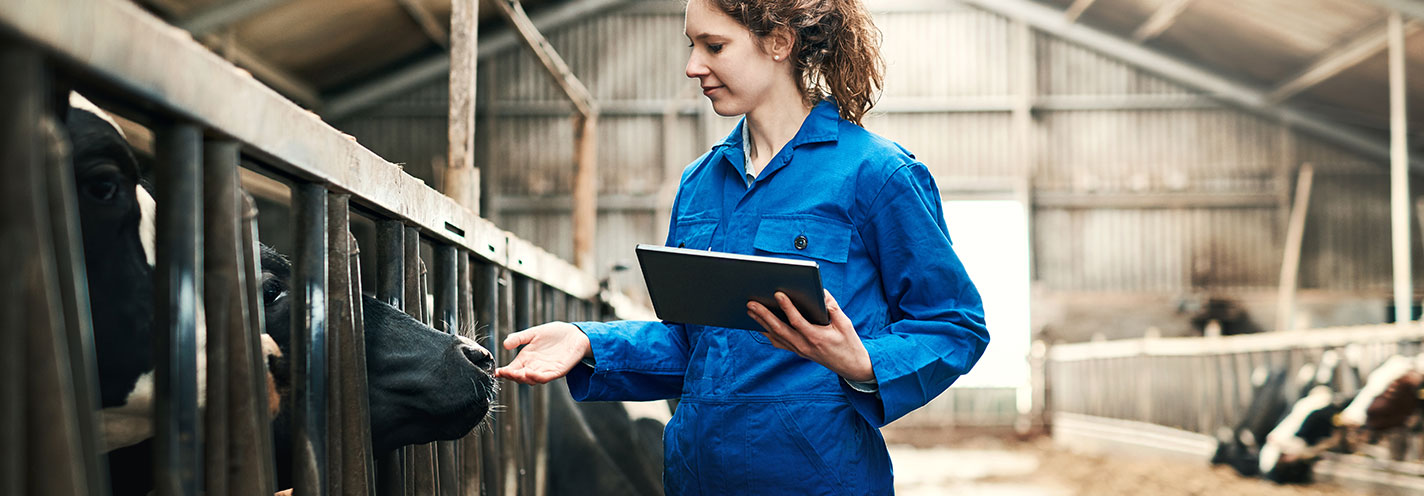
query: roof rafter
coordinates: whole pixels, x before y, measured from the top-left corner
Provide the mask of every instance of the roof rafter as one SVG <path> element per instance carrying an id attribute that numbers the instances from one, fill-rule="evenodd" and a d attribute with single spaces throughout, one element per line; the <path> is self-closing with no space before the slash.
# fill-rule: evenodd
<path id="1" fill-rule="evenodd" d="M 448 31 L 419 0 L 396 0 L 432 41 L 444 48 L 449 49 L 450 43 Z"/>
<path id="2" fill-rule="evenodd" d="M 1379 161 L 1388 161 L 1390 154 L 1389 145 L 1386 140 L 1344 126 L 1312 113 L 1287 105 L 1269 103 L 1264 91 L 1247 84 L 1232 80 L 1206 69 L 1115 35 L 1079 24 L 1068 23 L 1060 11 L 1040 5 L 1030 0 L 958 0 L 963 3 L 995 14 L 1025 22 L 1039 30 L 1059 38 L 1085 47 L 1170 80 L 1242 109 L 1320 137 Z M 1424 161 L 1412 156 L 1411 163 L 1417 170 L 1424 171 Z"/>
<path id="3" fill-rule="evenodd" d="M 1074 1 L 1065 12 L 1065 18 L 1067 22 L 1072 23 L 1076 21 L 1096 0 L 1074 0 Z"/>
<path id="4" fill-rule="evenodd" d="M 328 99 L 322 113 L 324 119 L 331 120 L 342 118 L 385 99 L 421 85 L 446 77 L 450 68 L 449 54 L 442 53 L 413 63 L 405 68 Z M 542 33 L 552 33 L 578 22 L 586 22 L 638 0 L 579 0 L 568 2 L 531 16 L 532 23 Z M 512 29 L 507 29 L 481 39 L 478 44 L 478 56 L 481 60 L 505 51 L 519 45 L 519 35 Z"/>
<path id="5" fill-rule="evenodd" d="M 1390 11 L 1397 11 L 1406 16 L 1418 19 L 1424 19 L 1424 2 L 1417 0 L 1367 0 Z"/>
<path id="6" fill-rule="evenodd" d="M 267 11 L 290 0 L 232 0 L 189 16 L 175 22 L 176 25 L 193 33 L 195 37 L 214 31 Z"/>
<path id="7" fill-rule="evenodd" d="M 1186 9 L 1192 0 L 1172 0 L 1160 6 L 1134 33 L 1132 37 L 1134 41 L 1140 43 L 1156 37 L 1167 30 L 1173 24 Z"/>
<path id="8" fill-rule="evenodd" d="M 1281 82 L 1267 94 L 1267 101 L 1273 104 L 1282 102 L 1363 62 L 1385 50 L 1388 46 L 1387 31 L 1388 23 L 1380 23 L 1358 36 L 1337 47 L 1327 50 L 1299 72 Z M 1403 34 L 1407 37 L 1420 30 L 1424 25 L 1419 21 L 1412 20 L 1405 23 Z"/>

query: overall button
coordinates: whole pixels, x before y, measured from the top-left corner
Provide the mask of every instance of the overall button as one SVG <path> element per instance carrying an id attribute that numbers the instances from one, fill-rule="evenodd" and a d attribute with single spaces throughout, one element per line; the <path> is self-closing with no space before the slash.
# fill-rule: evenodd
<path id="1" fill-rule="evenodd" d="M 803 235 L 799 235 L 795 238 L 794 243 L 795 248 L 799 250 L 806 248 L 808 240 L 804 234 Z"/>

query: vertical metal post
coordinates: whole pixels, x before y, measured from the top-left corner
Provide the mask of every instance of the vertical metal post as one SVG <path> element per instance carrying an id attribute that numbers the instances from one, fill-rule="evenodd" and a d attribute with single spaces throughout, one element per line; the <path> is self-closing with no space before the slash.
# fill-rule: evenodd
<path id="1" fill-rule="evenodd" d="M 518 464 L 522 468 L 516 472 L 518 475 L 517 494 L 530 495 L 533 491 L 533 458 L 534 454 L 532 424 L 534 413 L 533 394 L 544 389 L 520 384 L 518 388 L 520 409 L 516 437 L 519 448 Z M 514 325 L 512 329 L 521 330 L 531 327 L 536 314 L 536 282 L 526 277 L 515 278 Z"/>
<path id="2" fill-rule="evenodd" d="M 237 178 L 238 143 L 230 141 L 208 141 L 204 147 L 203 208 L 205 231 L 203 236 L 204 294 L 207 332 L 206 351 L 206 400 L 204 433 L 205 491 L 208 496 L 226 496 L 234 482 L 229 477 L 229 468 L 241 465 L 230 459 L 233 428 L 231 424 L 240 421 L 231 415 L 240 402 L 237 393 L 257 394 L 242 388 L 244 376 L 234 373 L 241 365 L 232 361 L 245 356 L 232 354 L 232 348 L 243 345 L 247 315 L 244 306 L 239 239 Z"/>
<path id="3" fill-rule="evenodd" d="M 453 334 L 457 333 L 460 326 L 466 324 L 459 319 L 459 264 L 456 260 L 464 255 L 453 245 L 437 245 L 435 249 L 435 293 L 434 310 L 436 329 Z M 458 467 L 456 455 L 456 441 L 438 441 L 436 445 L 436 458 L 437 480 L 440 494 L 451 496 L 458 494 Z"/>
<path id="4" fill-rule="evenodd" d="M 351 345 L 343 347 L 342 361 L 353 371 L 361 371 L 342 381 L 343 395 L 352 406 L 343 419 L 343 429 L 348 436 L 345 445 L 347 449 L 343 452 L 345 472 L 344 488 L 350 493 L 372 495 L 376 492 L 375 466 L 372 449 L 369 400 L 364 331 L 364 308 L 359 246 L 355 237 L 348 231 L 350 284 L 348 290 L 351 301 L 352 331 L 347 341 Z"/>
<path id="5" fill-rule="evenodd" d="M 327 429 L 327 471 L 325 475 L 331 494 L 364 494 L 364 461 L 360 458 L 365 446 L 356 446 L 362 441 L 348 421 L 362 413 L 354 396 L 347 396 L 358 376 L 364 379 L 364 369 L 354 369 L 348 361 L 348 348 L 365 345 L 353 339 L 355 322 L 354 317 L 351 269 L 352 236 L 349 232 L 349 194 L 329 193 L 327 199 L 327 227 L 326 232 L 329 305 L 327 309 L 329 331 L 327 351 L 328 370 L 338 372 L 328 375 L 330 381 L 327 399 L 329 407 L 324 421 Z M 353 482 L 357 487 L 347 487 L 347 481 Z"/>
<path id="6" fill-rule="evenodd" d="M 99 494 L 102 489 L 103 474 L 98 454 L 100 443 L 96 414 L 99 408 L 98 378 L 96 370 L 87 278 L 71 158 L 64 131 L 51 113 L 45 113 L 36 129 L 43 131 L 48 151 L 47 170 L 49 222 L 52 232 L 55 274 L 58 279 L 58 305 L 62 310 L 60 324 L 54 330 L 63 330 L 67 349 L 54 349 L 60 356 L 51 361 L 59 375 L 57 388 L 61 391 L 72 381 L 72 398 L 55 397 L 52 401 L 61 405 L 72 400 L 72 411 L 48 417 L 38 417 L 51 427 L 59 420 L 72 426 L 72 435 L 77 444 L 67 456 L 70 465 L 67 469 L 76 477 L 69 483 L 92 494 Z"/>
<path id="7" fill-rule="evenodd" d="M 1391 206 L 1395 315 L 1397 326 L 1409 326 L 1413 319 L 1413 300 L 1411 250 L 1411 226 L 1409 202 L 1409 166 L 1406 75 L 1405 38 L 1402 17 L 1399 12 L 1390 12 L 1388 24 L 1388 40 L 1391 150 Z"/>
<path id="8" fill-rule="evenodd" d="M 502 390 L 502 402 L 511 408 L 504 413 L 504 420 L 496 425 L 500 446 L 499 464 L 501 473 L 499 490 L 501 495 L 512 496 L 518 494 L 520 454 L 519 432 L 525 410 L 522 391 L 513 381 L 509 381 Z M 517 331 L 515 327 L 515 303 L 514 274 L 506 269 L 501 271 L 499 294 L 498 315 L 500 330 L 497 337 L 500 343 L 510 333 Z M 513 354 L 507 354 L 506 360 L 512 358 Z"/>
<path id="9" fill-rule="evenodd" d="M 405 226 L 399 219 L 378 222 L 377 279 L 377 298 L 382 301 L 402 310 L 405 305 Z M 377 454 L 377 493 L 383 496 L 405 495 L 405 476 L 403 470 L 403 450 L 397 449 L 390 452 Z"/>
<path id="10" fill-rule="evenodd" d="M 530 403 L 531 407 L 527 424 L 531 435 L 526 446 L 528 464 L 527 473 L 529 488 L 527 494 L 535 496 L 542 496 L 546 493 L 547 451 L 548 398 L 553 386 L 542 385 L 534 388 L 530 395 L 531 399 Z M 534 299 L 532 313 L 535 317 L 534 324 L 536 325 L 553 321 L 552 314 L 552 288 L 542 284 L 536 284 L 534 290 Z"/>
<path id="11" fill-rule="evenodd" d="M 202 276 L 198 261 L 201 238 L 201 185 L 200 176 L 201 150 L 201 131 L 197 126 L 187 123 L 175 123 L 161 130 L 157 135 L 156 150 L 158 160 L 157 203 L 164 206 L 157 214 L 157 246 L 155 332 L 155 485 L 158 496 L 197 494 L 201 476 L 197 405 L 198 304 L 201 297 Z"/>
<path id="12" fill-rule="evenodd" d="M 47 98 L 45 65 L 39 50 L 0 43 L 0 117 L 0 164 L 7 176 L 0 188 L 0 239 L 6 240 L 0 251 L 7 276 L 0 305 L 0 371 L 6 376 L 0 379 L 0 432 L 0 489 L 18 494 L 95 494 L 99 491 L 93 448 L 81 422 L 90 413 L 77 410 L 88 396 L 83 389 L 85 378 L 72 376 L 71 362 L 86 358 L 75 347 L 75 333 L 82 331 L 88 300 L 67 302 L 83 293 L 82 280 L 75 278 L 84 266 L 70 264 L 75 241 L 67 212 L 69 198 L 55 198 L 62 177 L 51 175 L 46 188 L 46 144 L 50 159 L 62 159 L 59 131 L 44 111 Z M 58 216 L 53 220 L 48 209 Z"/>
<path id="13" fill-rule="evenodd" d="M 496 364 L 502 366 L 507 364 L 507 352 L 499 345 L 504 331 L 502 322 L 499 318 L 499 307 L 501 299 L 501 272 L 505 269 L 493 263 L 481 263 L 478 272 L 477 290 L 475 294 L 475 306 L 478 321 L 486 323 L 488 330 L 487 338 L 483 344 L 492 354 Z M 490 426 L 490 434 L 482 436 L 481 451 L 481 480 L 485 494 L 492 495 L 502 494 L 501 453 L 501 426 L 507 416 L 495 414 L 488 422 Z M 511 381 L 501 379 L 501 387 L 505 390 L 511 389 Z"/>
<path id="14" fill-rule="evenodd" d="M 293 401 L 294 405 L 292 458 L 294 487 L 297 494 L 314 495 L 328 495 L 327 472 L 327 433 L 326 428 L 328 388 L 327 238 L 327 190 L 319 184 L 303 183 L 293 189 L 296 252 L 293 291 L 297 299 L 293 302 L 292 327 Z"/>
<path id="15" fill-rule="evenodd" d="M 405 313 L 428 325 L 430 324 L 430 312 L 427 306 L 425 286 L 426 270 L 424 262 L 420 257 L 420 240 L 418 227 L 406 226 L 404 235 L 405 265 Z M 404 463 L 407 476 L 407 491 L 420 495 L 435 494 L 434 453 L 432 443 L 405 447 L 406 458 Z"/>
<path id="16" fill-rule="evenodd" d="M 480 452 L 482 429 L 477 429 L 475 433 L 471 433 L 458 441 L 459 481 L 459 494 L 463 496 L 479 496 L 481 492 L 481 457 Z M 469 254 L 460 252 L 458 262 L 459 296 L 458 300 L 460 325 L 457 330 L 463 337 L 478 340 L 477 331 L 479 324 L 475 320 L 473 275 Z"/>
<path id="17" fill-rule="evenodd" d="M 261 343 L 261 335 L 265 333 L 265 310 L 261 288 L 262 282 L 256 224 L 257 210 L 253 198 L 245 193 L 241 195 L 240 249 L 241 253 L 243 294 L 242 300 L 246 309 L 242 340 L 246 347 L 240 352 L 234 350 L 234 358 L 229 362 L 236 372 L 239 361 L 245 364 L 249 390 L 255 394 L 236 396 L 242 400 L 236 403 L 232 418 L 243 421 L 233 432 L 231 439 L 236 458 L 247 461 L 232 468 L 233 494 L 269 494 L 275 492 L 275 454 L 271 435 L 267 375 L 269 368 Z"/>

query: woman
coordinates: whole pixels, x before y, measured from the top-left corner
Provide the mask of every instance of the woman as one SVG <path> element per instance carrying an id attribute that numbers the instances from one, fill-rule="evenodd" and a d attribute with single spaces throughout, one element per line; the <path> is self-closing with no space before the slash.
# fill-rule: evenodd
<path id="1" fill-rule="evenodd" d="M 980 298 L 952 249 L 943 220 L 938 190 L 926 167 L 899 146 L 859 127 L 883 81 L 878 32 L 860 0 L 689 0 L 684 24 L 693 48 L 686 69 L 721 116 L 746 116 L 732 133 L 684 171 L 673 211 L 666 244 L 715 251 L 812 259 L 819 263 L 832 323 L 826 327 L 809 324 L 781 293 L 776 298 L 788 318 L 783 322 L 758 303 L 748 302 L 748 311 L 765 333 L 663 322 L 549 323 L 509 335 L 505 348 L 526 347 L 497 375 L 531 385 L 567 375 L 570 391 L 577 400 L 645 400 L 678 397 L 682 400 L 665 433 L 665 487 L 670 494 L 892 494 L 891 462 L 878 428 L 929 402 L 978 361 L 988 341 Z"/>

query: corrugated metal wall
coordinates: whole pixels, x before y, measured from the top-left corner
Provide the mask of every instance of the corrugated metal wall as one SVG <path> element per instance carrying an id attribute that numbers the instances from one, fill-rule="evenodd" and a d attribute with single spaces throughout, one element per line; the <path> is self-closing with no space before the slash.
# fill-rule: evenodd
<path id="1" fill-rule="evenodd" d="M 1383 167 L 1246 113 L 1221 106 L 1207 98 L 1086 49 L 1035 32 L 1026 48 L 1019 33 L 1029 32 L 1000 17 L 951 3 L 901 2 L 881 5 L 876 19 L 884 34 L 888 84 L 881 106 L 866 121 L 870 129 L 904 144 L 928 165 L 945 191 L 983 191 L 1030 183 L 1035 204 L 1032 231 L 1037 282 L 1050 291 L 1154 292 L 1168 294 L 1272 288 L 1278 280 L 1287 209 L 1298 164 L 1309 161 L 1318 169 L 1299 280 L 1304 288 L 1381 292 L 1390 288 L 1388 185 Z M 622 261 L 635 266 L 632 245 L 662 240 L 670 189 L 681 169 L 733 126 L 733 120 L 711 116 L 694 83 L 682 75 L 687 53 L 679 2 L 645 3 L 549 35 L 550 41 L 605 107 L 598 143 L 602 202 L 597 247 L 600 268 Z M 478 144 L 493 217 L 500 225 L 566 258 L 572 258 L 568 198 L 573 167 L 571 110 L 534 58 L 521 49 L 494 56 L 480 65 Z M 373 149 L 424 177 L 444 153 L 444 80 L 338 124 Z M 1016 127 L 1015 101 L 1035 101 L 1030 128 Z M 640 295 L 643 286 L 635 267 L 614 281 Z M 1033 75 L 1016 73 L 1013 59 L 1032 56 Z"/>

